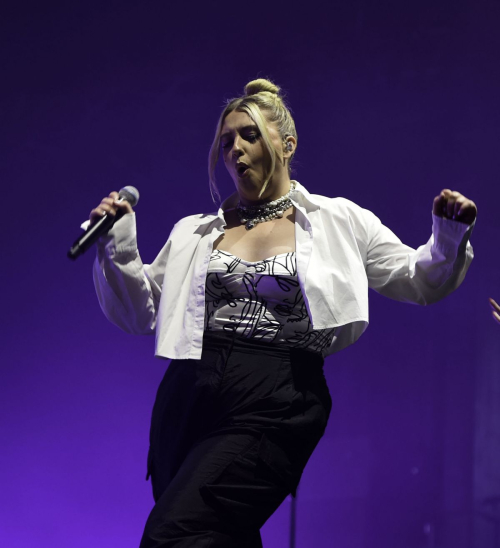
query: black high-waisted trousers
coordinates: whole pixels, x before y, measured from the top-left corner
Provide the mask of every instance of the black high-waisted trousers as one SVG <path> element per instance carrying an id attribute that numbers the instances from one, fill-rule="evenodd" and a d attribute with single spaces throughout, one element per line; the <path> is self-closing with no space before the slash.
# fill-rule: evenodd
<path id="1" fill-rule="evenodd" d="M 202 360 L 172 360 L 159 387 L 152 415 L 148 472 L 151 476 L 155 505 L 147 521 L 140 548 L 174 547 L 179 548 L 257 548 L 262 546 L 259 530 L 290 492 L 294 494 L 306 463 L 324 432 L 331 408 L 331 400 L 323 372 L 323 358 L 315 353 L 239 338 L 222 333 L 204 335 Z"/>

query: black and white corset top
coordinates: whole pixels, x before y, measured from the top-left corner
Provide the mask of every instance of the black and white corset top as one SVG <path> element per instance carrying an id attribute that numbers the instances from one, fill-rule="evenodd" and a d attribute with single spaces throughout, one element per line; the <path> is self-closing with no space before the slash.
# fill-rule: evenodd
<path id="1" fill-rule="evenodd" d="M 296 256 L 295 252 L 284 253 L 256 262 L 245 261 L 223 250 L 214 250 L 211 255 L 206 282 L 205 309 L 205 331 L 222 331 L 235 333 L 239 336 L 305 349 L 320 353 L 331 345 L 334 334 L 334 328 L 318 330 L 313 330 L 297 277 Z"/>

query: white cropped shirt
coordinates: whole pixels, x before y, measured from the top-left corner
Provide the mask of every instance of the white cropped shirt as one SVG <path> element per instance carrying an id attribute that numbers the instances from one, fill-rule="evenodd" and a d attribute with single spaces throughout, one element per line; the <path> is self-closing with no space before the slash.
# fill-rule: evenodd
<path id="1" fill-rule="evenodd" d="M 427 243 L 415 250 L 404 244 L 372 213 L 343 198 L 330 198 L 311 194 L 298 182 L 291 198 L 296 209 L 295 226 L 297 276 L 313 329 L 335 329 L 331 344 L 323 351 L 324 355 L 331 354 L 355 342 L 368 326 L 368 287 L 392 299 L 424 305 L 439 301 L 460 285 L 474 255 L 469 240 L 474 224 L 470 225 L 433 216 L 432 234 Z M 174 226 L 166 243 L 152 264 L 144 265 L 137 250 L 135 213 L 125 215 L 98 244 L 94 272 L 94 281 L 100 305 L 109 320 L 125 331 L 136 334 L 156 334 L 156 357 L 179 359 L 201 359 L 205 319 L 205 293 L 207 272 L 215 240 L 224 232 L 223 204 L 217 213 L 193 215 L 182 219 Z"/>

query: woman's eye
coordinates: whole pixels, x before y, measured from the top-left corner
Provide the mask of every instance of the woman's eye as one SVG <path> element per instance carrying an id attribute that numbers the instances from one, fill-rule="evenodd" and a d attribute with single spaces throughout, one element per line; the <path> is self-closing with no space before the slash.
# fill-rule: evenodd
<path id="1" fill-rule="evenodd" d="M 250 134 L 242 135 L 244 139 L 251 143 L 257 141 L 261 134 L 257 133 L 248 133 Z M 227 149 L 232 147 L 233 143 L 233 141 L 224 141 L 226 142 L 221 142 L 221 146 L 223 149 Z"/>

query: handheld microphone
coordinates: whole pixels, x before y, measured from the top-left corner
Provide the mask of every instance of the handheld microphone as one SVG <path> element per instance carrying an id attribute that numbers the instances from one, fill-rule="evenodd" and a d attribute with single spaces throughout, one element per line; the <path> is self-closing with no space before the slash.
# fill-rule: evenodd
<path id="1" fill-rule="evenodd" d="M 106 214 L 96 222 L 88 227 L 86 231 L 76 240 L 66 255 L 71 259 L 74 260 L 83 253 L 96 242 L 99 238 L 107 233 L 111 229 L 115 222 L 121 218 L 124 214 L 123 210 L 119 210 L 115 216 Z M 138 203 L 139 197 L 139 192 L 134 186 L 126 186 L 119 191 L 119 201 L 127 201 L 133 207 Z"/>

